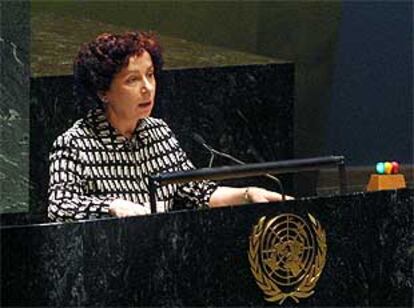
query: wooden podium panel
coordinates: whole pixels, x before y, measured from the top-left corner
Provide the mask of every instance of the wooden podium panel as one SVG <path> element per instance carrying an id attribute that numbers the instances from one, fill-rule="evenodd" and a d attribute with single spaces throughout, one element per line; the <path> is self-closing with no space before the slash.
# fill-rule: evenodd
<path id="1" fill-rule="evenodd" d="M 254 204 L 237 207 L 208 210 L 187 211 L 121 219 L 112 219 L 62 224 L 58 223 L 38 225 L 1 227 L 2 253 L 2 295 L 1 302 L 3 306 L 225 306 L 279 306 L 277 302 L 267 302 L 252 273 L 248 255 L 253 228 L 264 216 L 269 219 L 288 214 L 305 219 L 310 214 L 315 218 L 326 233 L 326 263 L 313 290 L 314 294 L 296 303 L 291 297 L 286 298 L 281 306 L 411 306 L 413 298 L 413 260 L 412 255 L 413 231 L 413 190 L 406 190 L 360 193 L 342 196 L 303 199 L 271 204 Z"/>
<path id="2" fill-rule="evenodd" d="M 405 179 L 403 174 L 388 174 L 384 175 L 380 174 L 374 174 L 370 176 L 370 179 L 367 187 L 367 191 L 391 190 L 396 189 L 401 189 L 406 188 L 406 184 Z"/>

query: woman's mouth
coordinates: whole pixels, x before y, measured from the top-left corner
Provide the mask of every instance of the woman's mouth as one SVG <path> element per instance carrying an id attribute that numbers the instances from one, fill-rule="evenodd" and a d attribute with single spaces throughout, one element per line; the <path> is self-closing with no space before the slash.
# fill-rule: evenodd
<path id="1" fill-rule="evenodd" d="M 149 108 L 152 104 L 152 102 L 150 101 L 146 101 L 148 102 L 143 102 L 139 104 L 138 103 L 138 107 L 144 109 Z"/>

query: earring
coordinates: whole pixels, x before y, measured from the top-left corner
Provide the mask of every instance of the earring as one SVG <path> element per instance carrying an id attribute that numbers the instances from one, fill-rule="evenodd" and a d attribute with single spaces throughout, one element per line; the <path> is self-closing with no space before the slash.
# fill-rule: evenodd
<path id="1" fill-rule="evenodd" d="M 108 100 L 106 96 L 103 96 L 101 99 L 102 102 L 104 103 L 108 103 Z"/>

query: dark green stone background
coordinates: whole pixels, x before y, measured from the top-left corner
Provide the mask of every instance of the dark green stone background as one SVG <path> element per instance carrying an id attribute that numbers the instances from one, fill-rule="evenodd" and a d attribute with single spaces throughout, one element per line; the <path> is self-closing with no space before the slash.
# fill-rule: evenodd
<path id="1" fill-rule="evenodd" d="M 413 307 L 413 214 L 414 190 L 400 190 L 368 193 L 357 193 L 341 196 L 303 199 L 274 204 L 257 204 L 208 210 L 177 211 L 172 213 L 119 219 L 114 218 L 92 221 L 1 227 L 1 242 L 7 247 L 1 254 L 1 263 L 3 270 L 1 277 L 2 306 L 71 307 L 97 306 L 102 307 L 136 306 L 175 307 L 225 307 L 409 307 Z M 301 300 L 297 306 L 290 298 L 281 305 L 266 302 L 252 275 L 247 255 L 252 228 L 264 215 L 269 219 L 285 213 L 291 213 L 306 219 L 308 212 L 317 219 L 326 232 L 327 255 L 325 267 L 311 297 Z"/>
<path id="2" fill-rule="evenodd" d="M 30 64 L 29 60 L 30 36 L 30 7 L 28 2 L 16 1 L 0 1 L 0 14 L 0 52 L 1 56 L 0 65 L 0 213 L 4 212 L 27 211 L 28 207 L 29 191 L 28 187 L 29 179 L 29 77 Z"/>

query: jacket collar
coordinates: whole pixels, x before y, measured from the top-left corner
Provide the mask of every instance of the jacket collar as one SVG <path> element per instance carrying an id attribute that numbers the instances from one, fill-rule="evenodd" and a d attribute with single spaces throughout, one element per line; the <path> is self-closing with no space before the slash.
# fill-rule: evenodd
<path id="1" fill-rule="evenodd" d="M 109 148 L 114 149 L 118 149 L 123 148 L 126 146 L 130 147 L 131 145 L 135 147 L 139 147 L 139 143 L 147 144 L 149 136 L 147 129 L 149 123 L 146 118 L 139 120 L 131 139 L 129 139 L 119 133 L 116 128 L 111 125 L 107 118 L 104 110 L 100 107 L 93 109 L 89 110 L 86 117 L 86 122 L 93 130 L 97 137 L 101 140 L 103 144 Z"/>

